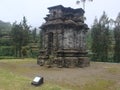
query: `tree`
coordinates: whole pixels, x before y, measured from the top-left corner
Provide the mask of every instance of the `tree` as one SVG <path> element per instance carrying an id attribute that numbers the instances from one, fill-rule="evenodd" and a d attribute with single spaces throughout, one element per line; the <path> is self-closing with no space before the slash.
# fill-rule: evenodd
<path id="1" fill-rule="evenodd" d="M 114 62 L 120 62 L 120 12 L 117 17 L 115 22 L 114 35 L 115 41 L 114 54 Z"/>
<path id="2" fill-rule="evenodd" d="M 97 18 L 95 18 L 94 23 L 94 24 L 91 29 L 92 45 L 91 48 L 93 55 L 92 56 L 92 60 L 95 61 L 100 61 L 98 60 L 100 56 L 100 51 L 99 53 L 100 49 L 100 38 L 101 40 L 100 35 L 101 31 L 100 30 L 100 26 L 98 22 Z"/>
<path id="3" fill-rule="evenodd" d="M 18 54 L 20 58 L 21 56 L 21 52 L 23 40 L 23 29 L 21 24 L 16 24 L 16 22 L 14 23 L 13 24 L 11 32 L 12 42 L 13 40 L 13 45 L 15 49 L 15 53 L 16 57 Z"/>
<path id="4" fill-rule="evenodd" d="M 108 61 L 108 54 L 109 50 L 108 52 L 110 45 L 110 40 L 109 36 L 110 38 L 109 25 L 109 19 L 104 11 L 103 14 L 100 19 L 99 22 L 101 26 L 101 43 L 102 41 L 101 46 L 101 53 L 102 51 L 101 56 L 101 61 L 106 62 L 104 61 Z"/>
<path id="5" fill-rule="evenodd" d="M 30 26 L 27 25 L 27 21 L 24 15 L 23 20 L 22 22 L 21 22 L 24 34 L 23 32 L 23 34 L 24 40 L 22 41 L 24 41 L 23 44 L 26 45 L 29 43 L 30 37 L 29 38 L 30 34 Z"/>
<path id="6" fill-rule="evenodd" d="M 2 31 L 0 26 L 0 37 L 2 37 Z"/>
<path id="7" fill-rule="evenodd" d="M 80 4 L 81 1 L 83 4 L 83 8 L 85 11 L 85 4 L 87 0 L 78 0 L 76 2 L 76 4 Z M 92 2 L 94 0 L 88 0 L 88 1 Z"/>
<path id="8" fill-rule="evenodd" d="M 103 62 L 108 61 L 108 54 L 109 50 L 108 52 L 110 45 L 110 40 L 109 36 L 110 38 L 109 34 L 110 36 L 109 29 L 109 20 L 105 12 L 103 12 L 103 14 L 100 19 L 98 23 L 97 19 L 95 19 L 94 24 L 92 28 L 92 41 L 93 39 L 92 44 L 92 49 L 91 47 L 93 54 L 93 58 L 91 59 L 94 59 L 96 61 L 102 61 Z"/>
<path id="9" fill-rule="evenodd" d="M 26 22 L 27 22 L 25 17 L 23 17 L 23 21 L 21 23 L 17 24 L 16 22 L 14 23 L 13 24 L 11 32 L 11 35 L 14 47 L 15 47 L 15 52 L 16 56 L 19 55 L 17 56 L 22 57 L 22 47 L 28 44 L 29 42 L 29 27 Z"/>
<path id="10" fill-rule="evenodd" d="M 37 40 L 37 29 L 35 27 L 32 32 L 33 41 L 36 42 Z"/>

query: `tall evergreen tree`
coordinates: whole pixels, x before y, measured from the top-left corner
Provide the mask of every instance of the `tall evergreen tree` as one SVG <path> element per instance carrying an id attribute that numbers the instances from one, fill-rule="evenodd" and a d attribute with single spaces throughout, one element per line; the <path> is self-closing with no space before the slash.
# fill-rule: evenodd
<path id="1" fill-rule="evenodd" d="M 23 29 L 21 24 L 18 24 L 14 23 L 12 27 L 11 35 L 13 43 L 13 45 L 15 49 L 15 53 L 16 57 L 18 54 L 20 58 L 21 56 L 21 52 L 23 39 L 23 32 L 22 31 Z"/>
<path id="2" fill-rule="evenodd" d="M 35 42 L 37 42 L 37 29 L 35 27 L 32 32 L 33 40 Z"/>
<path id="3" fill-rule="evenodd" d="M 109 50 L 108 52 L 110 45 L 110 40 L 109 36 L 110 38 L 109 25 L 109 20 L 105 12 L 103 12 L 103 14 L 99 21 L 99 22 L 101 26 L 101 61 L 104 61 L 102 62 L 108 61 L 108 54 Z"/>
<path id="4" fill-rule="evenodd" d="M 100 42 L 97 42 L 98 40 L 97 30 L 100 30 L 96 28 L 98 28 L 98 22 L 97 18 L 95 18 L 94 23 L 94 24 L 91 29 L 91 33 L 92 43 L 91 49 L 93 53 L 92 58 L 93 61 L 97 61 L 98 55 L 97 51 L 98 53 L 97 49 L 97 45 L 100 45 L 98 43 Z"/>
<path id="5" fill-rule="evenodd" d="M 114 62 L 120 62 L 120 12 L 117 17 L 115 22 L 114 35 L 115 41 L 114 54 Z"/>
<path id="6" fill-rule="evenodd" d="M 25 16 L 23 17 L 23 21 L 21 22 L 24 34 L 23 32 L 23 34 L 24 40 L 22 41 L 24 41 L 23 44 L 26 45 L 29 43 L 30 37 L 29 38 L 30 34 L 30 26 L 27 25 L 27 20 Z"/>
<path id="7" fill-rule="evenodd" d="M 105 11 L 98 22 L 97 19 L 95 19 L 94 24 L 92 28 L 92 45 L 91 50 L 92 48 L 93 55 L 92 59 L 95 61 L 102 61 L 103 62 L 108 61 L 108 54 L 109 50 L 108 52 L 110 44 L 109 31 L 109 21 L 107 15 L 106 16 Z"/>
<path id="8" fill-rule="evenodd" d="M 23 21 L 19 24 L 15 23 L 13 24 L 11 32 L 11 36 L 13 41 L 13 44 L 15 48 L 15 52 L 16 56 L 19 55 L 17 56 L 22 57 L 22 47 L 28 44 L 29 40 L 29 25 L 28 27 L 26 19 L 27 18 L 23 17 Z"/>

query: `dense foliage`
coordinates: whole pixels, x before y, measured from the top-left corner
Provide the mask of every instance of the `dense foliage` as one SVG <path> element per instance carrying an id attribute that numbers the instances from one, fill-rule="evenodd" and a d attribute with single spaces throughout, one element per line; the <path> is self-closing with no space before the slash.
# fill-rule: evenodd
<path id="1" fill-rule="evenodd" d="M 92 60 L 96 61 L 100 61 L 104 62 L 108 61 L 108 55 L 110 44 L 110 40 L 109 36 L 110 38 L 109 25 L 109 21 L 107 15 L 106 16 L 105 11 L 98 22 L 96 18 L 93 26 L 92 29 L 92 36 L 91 34 L 92 38 L 92 47 L 91 47 L 93 54 Z"/>
<path id="2" fill-rule="evenodd" d="M 114 32 L 115 43 L 114 54 L 114 62 L 120 62 L 120 13 L 119 13 L 117 18 L 116 18 Z"/>
<path id="3" fill-rule="evenodd" d="M 13 43 L 14 49 L 15 47 L 15 51 L 16 57 L 18 55 L 20 58 L 22 55 L 22 47 L 28 44 L 29 40 L 29 34 L 30 30 L 29 32 L 29 26 L 27 25 L 25 17 L 23 17 L 23 19 L 22 23 L 18 24 L 14 23 L 12 28 L 11 35 Z"/>
<path id="4" fill-rule="evenodd" d="M 0 54 L 1 58 L 3 56 L 8 56 L 23 57 L 36 57 L 38 55 L 39 47 L 38 49 L 39 39 L 39 34 L 37 32 L 37 28 L 31 29 L 29 25 L 27 25 L 27 21 L 25 17 L 23 17 L 23 20 L 19 23 L 15 22 L 12 26 L 11 24 L 0 21 Z"/>

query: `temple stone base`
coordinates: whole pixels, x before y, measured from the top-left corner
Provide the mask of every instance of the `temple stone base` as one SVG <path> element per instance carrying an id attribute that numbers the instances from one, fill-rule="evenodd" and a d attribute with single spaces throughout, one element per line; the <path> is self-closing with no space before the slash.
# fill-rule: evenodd
<path id="1" fill-rule="evenodd" d="M 68 51 L 62 50 L 64 51 L 58 51 L 57 54 L 53 55 L 55 56 L 51 55 L 45 55 L 45 52 L 41 51 L 41 53 L 39 57 L 38 56 L 37 64 L 39 64 L 41 66 L 56 67 L 61 67 L 59 68 L 66 67 L 88 67 L 90 65 L 90 61 L 88 57 L 86 55 L 88 54 L 86 52 L 82 52 L 82 53 L 78 51 Z"/>

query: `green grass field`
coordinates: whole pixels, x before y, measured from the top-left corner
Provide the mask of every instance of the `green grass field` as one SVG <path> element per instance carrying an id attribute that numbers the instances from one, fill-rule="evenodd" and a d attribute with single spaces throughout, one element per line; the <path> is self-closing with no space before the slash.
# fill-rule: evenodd
<path id="1" fill-rule="evenodd" d="M 92 62 L 90 67 L 84 68 L 54 68 L 40 67 L 40 66 L 36 64 L 36 60 L 34 59 L 3 59 L 5 60 L 0 60 L 0 90 L 120 90 L 120 64 L 110 63 L 96 63 Z M 31 82 L 36 75 L 42 75 L 45 79 L 44 84 L 40 86 L 36 87 L 31 85 Z"/>
<path id="2" fill-rule="evenodd" d="M 14 60 L 9 59 L 11 60 L 0 60 L 0 90 L 66 90 L 68 89 L 63 88 L 58 85 L 56 85 L 49 83 L 46 82 L 45 84 L 40 86 L 41 87 L 36 87 L 31 85 L 31 82 L 33 78 L 28 77 L 23 75 L 24 72 L 27 72 L 32 71 L 28 69 L 30 68 L 20 67 L 19 66 L 19 65 L 27 63 L 35 63 L 35 60 L 31 59 L 28 60 L 28 59 L 21 60 L 17 59 L 12 59 Z"/>

